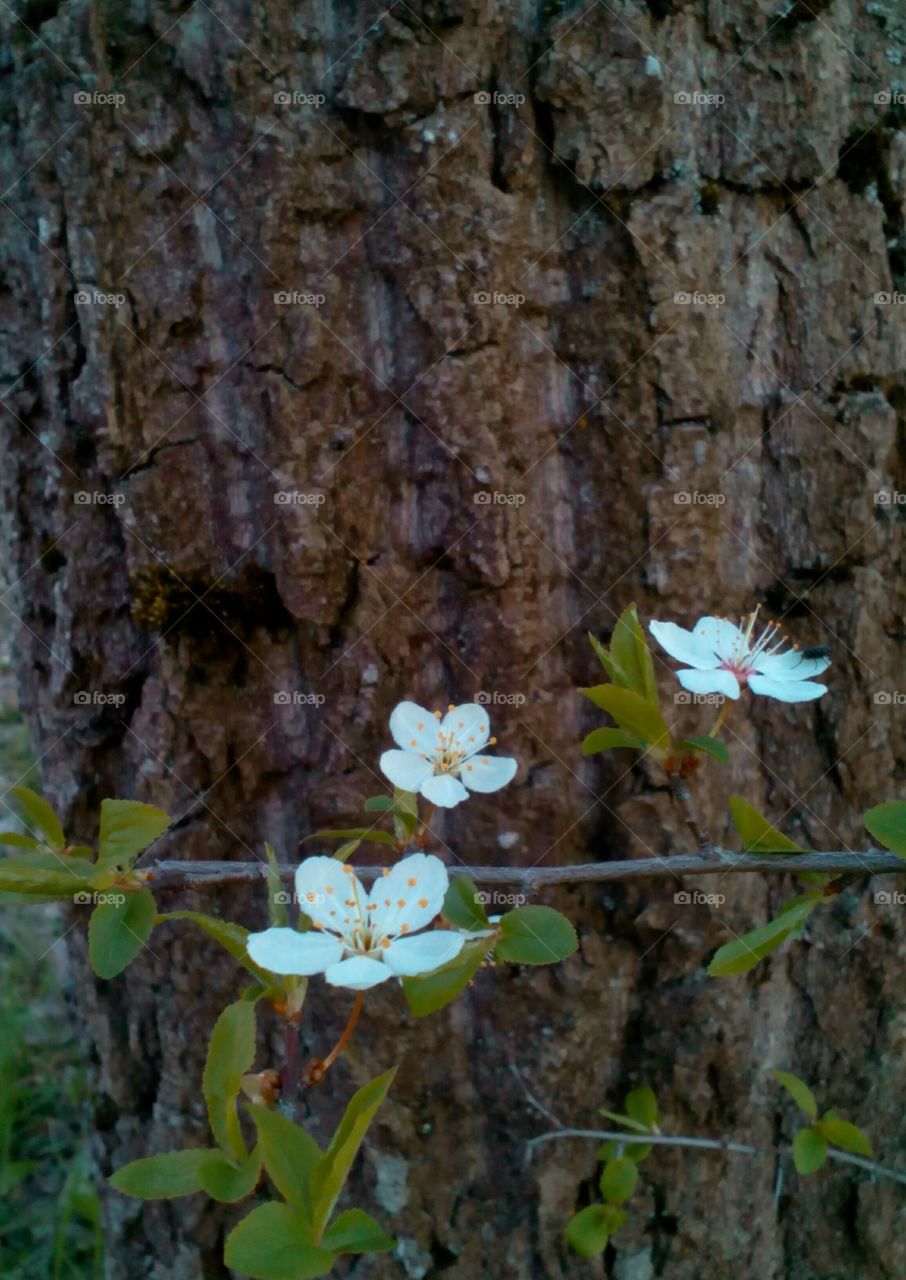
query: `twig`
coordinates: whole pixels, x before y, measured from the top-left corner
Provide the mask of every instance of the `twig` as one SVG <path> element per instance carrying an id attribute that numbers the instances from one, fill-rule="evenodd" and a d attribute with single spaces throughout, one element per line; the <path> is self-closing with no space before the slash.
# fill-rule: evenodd
<path id="1" fill-rule="evenodd" d="M 725 1140 L 658 1134 L 635 1134 L 622 1131 L 605 1131 L 578 1129 L 561 1129 L 537 1136 L 526 1143 L 529 1152 L 542 1143 L 565 1138 L 578 1138 L 599 1141 L 616 1141 L 624 1145 L 645 1144 L 722 1151 L 739 1154 L 752 1155 L 792 1154 L 792 1147 L 786 1144 L 767 1148 Z M 893 1170 L 862 1157 L 829 1146 L 828 1157 L 839 1162 L 856 1166 L 878 1176 L 906 1185 L 906 1173 Z"/>
<path id="2" fill-rule="evenodd" d="M 677 855 L 549 867 L 450 866 L 451 875 L 462 874 L 479 884 L 512 886 L 528 893 L 546 886 L 702 875 L 766 872 L 818 872 L 836 875 L 906 874 L 906 861 L 895 854 L 872 850 L 863 852 L 829 851 L 792 855 L 749 855 L 712 845 L 707 855 Z M 264 883 L 268 864 L 224 861 L 186 861 L 164 860 L 139 873 L 157 890 L 199 889 Z M 356 875 L 368 885 L 383 873 L 384 865 L 355 866 Z M 297 867 L 283 864 L 277 868 L 283 883 L 292 883 Z"/>

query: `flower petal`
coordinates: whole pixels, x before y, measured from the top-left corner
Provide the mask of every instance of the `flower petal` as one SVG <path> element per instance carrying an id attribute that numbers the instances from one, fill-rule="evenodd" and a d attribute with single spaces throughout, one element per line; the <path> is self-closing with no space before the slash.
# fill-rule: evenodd
<path id="1" fill-rule="evenodd" d="M 468 797 L 468 792 L 462 784 L 450 774 L 439 774 L 431 777 L 421 784 L 420 794 L 439 807 L 452 807 Z"/>
<path id="2" fill-rule="evenodd" d="M 468 789 L 481 793 L 495 792 L 509 783 L 516 773 L 517 761 L 513 758 L 482 755 L 475 755 L 463 765 L 460 775 L 461 780 Z"/>
<path id="3" fill-rule="evenodd" d="M 392 749 L 384 752 L 380 758 L 380 769 L 394 786 L 409 792 L 417 792 L 424 781 L 433 774 L 433 764 L 412 751 Z"/>
<path id="4" fill-rule="evenodd" d="M 433 930 L 414 937 L 402 938 L 392 942 L 383 952 L 385 966 L 398 976 L 412 976 L 431 972 L 455 958 L 459 953 L 466 940 L 466 934 L 446 930 Z"/>
<path id="5" fill-rule="evenodd" d="M 485 707 L 481 704 L 467 703 L 452 708 L 445 716 L 439 728 L 446 737 L 453 736 L 452 748 L 463 751 L 467 755 L 479 750 L 487 743 L 490 732 L 489 718 Z"/>
<path id="6" fill-rule="evenodd" d="M 693 629 L 692 635 L 699 646 L 704 646 L 712 650 L 723 660 L 728 660 L 743 650 L 743 634 L 740 628 L 728 620 L 712 616 L 706 616 L 698 620 Z"/>
<path id="7" fill-rule="evenodd" d="M 359 904 L 363 912 L 366 899 L 364 888 L 354 874 L 344 870 L 344 865 L 334 858 L 313 855 L 302 862 L 296 873 L 296 892 L 299 908 L 318 926 L 342 934 L 346 927 L 344 920 L 354 921 L 359 913 L 355 904 Z"/>
<path id="8" fill-rule="evenodd" d="M 437 856 L 420 853 L 405 858 L 392 867 L 386 875 L 377 879 L 372 887 L 370 902 L 376 904 L 370 912 L 375 945 L 385 936 L 395 937 L 403 933 L 413 933 L 429 924 L 440 913 L 449 883 L 447 868 Z"/>
<path id="9" fill-rule="evenodd" d="M 799 650 L 793 649 L 781 654 L 762 655 L 755 659 L 752 665 L 759 673 L 776 680 L 787 680 L 808 681 L 824 672 L 831 664 L 831 659 L 826 657 L 816 658 L 805 658 Z"/>
<path id="10" fill-rule="evenodd" d="M 390 717 L 389 726 L 396 745 L 406 751 L 424 752 L 430 754 L 436 750 L 438 722 L 433 713 L 412 702 L 405 701 L 397 705 Z"/>
<path id="11" fill-rule="evenodd" d="M 698 641 L 692 633 L 671 622 L 661 622 L 654 620 L 649 623 L 649 631 L 670 656 L 697 669 L 707 670 L 716 667 L 719 661 L 711 647 Z"/>
<path id="12" fill-rule="evenodd" d="M 354 990 L 365 990 L 387 980 L 394 975 L 387 965 L 369 957 L 355 955 L 331 965 L 324 975 L 327 984 L 344 987 Z"/>
<path id="13" fill-rule="evenodd" d="M 794 703 L 809 701 L 819 698 L 827 691 L 827 687 L 819 683 L 786 679 L 778 679 L 756 674 L 748 678 L 748 685 L 754 694 L 775 698 L 783 702 Z"/>
<path id="14" fill-rule="evenodd" d="M 740 685 L 732 673 L 724 669 L 718 669 L 706 671 L 681 669 L 675 673 L 682 687 L 695 694 L 717 693 L 733 699 L 738 699 L 740 695 Z"/>
<path id="15" fill-rule="evenodd" d="M 250 934 L 247 940 L 247 951 L 254 963 L 274 973 L 285 975 L 307 976 L 323 972 L 342 958 L 343 946 L 337 939 L 315 931 L 300 933 L 294 929 L 281 927 Z"/>

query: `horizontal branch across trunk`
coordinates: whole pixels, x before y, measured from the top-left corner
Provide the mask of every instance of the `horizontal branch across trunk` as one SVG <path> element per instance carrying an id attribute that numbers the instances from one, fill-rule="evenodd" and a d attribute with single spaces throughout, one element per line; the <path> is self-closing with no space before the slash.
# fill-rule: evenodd
<path id="1" fill-rule="evenodd" d="M 506 886 L 529 893 L 547 886 L 698 875 L 731 874 L 759 872 L 818 872 L 834 875 L 906 873 L 906 861 L 895 854 L 872 850 L 864 852 L 816 852 L 799 855 L 750 855 L 715 847 L 704 853 L 548 867 L 466 866 L 450 867 L 451 872 L 466 875 L 477 884 Z M 177 890 L 259 883 L 266 879 L 267 863 L 162 860 L 142 873 L 156 889 Z M 354 868 L 360 879 L 369 884 L 384 872 L 383 865 L 365 865 Z M 297 867 L 282 864 L 278 869 L 282 882 L 291 883 Z"/>

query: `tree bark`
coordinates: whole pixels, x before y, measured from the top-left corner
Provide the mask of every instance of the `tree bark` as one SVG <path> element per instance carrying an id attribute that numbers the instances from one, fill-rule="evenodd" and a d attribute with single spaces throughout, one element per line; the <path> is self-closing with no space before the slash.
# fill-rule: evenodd
<path id="1" fill-rule="evenodd" d="M 519 757 L 517 781 L 432 823 L 447 861 L 558 865 L 595 851 L 617 858 L 696 852 L 656 769 L 579 755 L 580 738 L 601 720 L 575 689 L 601 679 L 584 631 L 606 635 L 623 606 L 690 625 L 701 613 L 739 614 L 760 599 L 800 643 L 831 646 L 830 693 L 808 707 L 745 698 L 729 717 L 730 766 L 705 770 L 700 785 L 712 839 L 728 844 L 727 794 L 739 790 L 805 847 L 864 849 L 861 811 L 895 795 L 906 749 L 900 691 L 904 603 L 899 505 L 904 482 L 904 307 L 874 299 L 904 286 L 904 108 L 874 96 L 896 88 L 906 38 L 893 0 L 861 7 L 684 0 L 616 4 L 340 3 L 15 0 L 2 8 L 2 376 L 8 510 L 23 695 L 48 792 L 79 838 L 91 838 L 103 796 L 140 797 L 175 814 L 174 830 L 146 858 L 254 860 L 269 839 L 287 862 L 310 830 L 356 818 L 365 797 L 385 789 L 376 767 L 390 709 L 402 696 L 439 706 L 487 692 L 501 751 Z M 906 1272 L 899 1190 L 841 1166 L 801 1183 L 763 1163 L 666 1150 L 651 1157 L 629 1222 L 599 1263 L 569 1255 L 561 1228 L 594 1187 L 595 1143 L 549 1143 L 524 1165 L 525 1142 L 548 1127 L 520 1081 L 568 1126 L 588 1128 L 634 1084 L 651 1083 L 672 1132 L 718 1134 L 769 1147 L 792 1132 L 767 1068 L 789 1067 L 874 1135 L 879 1161 L 896 1167 L 901 1123 L 902 919 L 859 877 L 789 947 L 744 979 L 709 981 L 703 966 L 716 946 L 768 919 L 792 890 L 778 877 L 728 877 L 720 908 L 675 904 L 671 882 L 543 890 L 578 925 L 580 953 L 552 971 L 487 970 L 449 1011 L 416 1023 L 392 989 L 370 995 L 352 1053 L 304 1103 L 312 1133 L 323 1140 L 354 1087 L 398 1061 L 402 1070 L 365 1150 L 354 1190 L 401 1242 L 399 1253 L 347 1266 L 346 1274 L 496 1280 L 546 1276 L 889 1278 Z M 82 920 L 66 936 L 81 975 L 75 1027 L 97 1063 L 96 1113 L 101 1174 L 138 1155 L 202 1141 L 201 1067 L 213 1018 L 240 985 L 234 967 L 186 925 L 163 925 L 124 977 L 100 984 L 88 973 Z M 106 1203 L 108 1280 L 223 1278 L 222 1237 L 237 1215 L 193 1198 L 146 1207 L 112 1194 Z M 331 1045 L 352 1000 L 313 985 L 304 1031 L 308 1052 Z M 262 889 L 187 892 L 177 902 L 261 925 Z M 666 702 L 681 732 L 708 732 L 707 710 Z M 260 1066 L 278 1062 L 277 1027 L 263 1018 Z M 678 687 L 660 663 L 665 699 Z"/>

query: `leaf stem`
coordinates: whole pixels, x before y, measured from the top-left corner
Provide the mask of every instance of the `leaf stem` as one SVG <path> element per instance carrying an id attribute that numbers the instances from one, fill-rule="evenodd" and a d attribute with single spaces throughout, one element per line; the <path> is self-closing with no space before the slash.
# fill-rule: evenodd
<path id="1" fill-rule="evenodd" d="M 363 1004 L 364 998 L 364 991 L 358 991 L 347 1023 L 338 1041 L 325 1059 L 311 1061 L 305 1069 L 303 1074 L 304 1082 L 309 1086 L 320 1082 L 328 1070 L 342 1054 L 350 1041 L 357 1025 Z"/>

